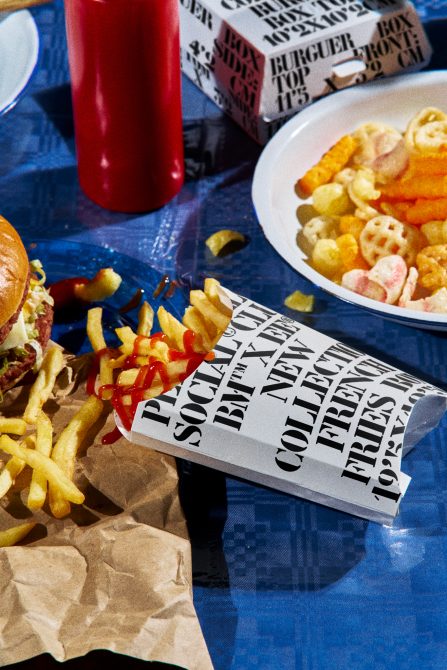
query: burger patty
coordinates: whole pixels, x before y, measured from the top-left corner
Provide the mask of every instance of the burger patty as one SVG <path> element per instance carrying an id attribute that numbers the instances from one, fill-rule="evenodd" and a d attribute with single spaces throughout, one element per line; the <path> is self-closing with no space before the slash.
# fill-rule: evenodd
<path id="1" fill-rule="evenodd" d="M 29 287 L 31 275 L 29 272 L 22 300 L 16 312 L 12 316 L 4 325 L 0 327 L 0 345 L 4 342 L 7 337 L 12 329 L 12 328 L 17 321 L 28 294 Z"/>
<path id="2" fill-rule="evenodd" d="M 9 359 L 9 364 L 7 369 L 0 377 L 0 391 L 4 391 L 15 385 L 26 373 L 32 369 L 36 361 L 37 355 L 35 350 L 30 344 L 25 345 L 26 355 L 18 357 L 14 360 Z M 45 302 L 44 305 L 45 309 L 44 313 L 37 318 L 35 322 L 35 327 L 38 332 L 37 340 L 44 351 L 50 337 L 53 319 L 53 309 L 51 305 Z"/>

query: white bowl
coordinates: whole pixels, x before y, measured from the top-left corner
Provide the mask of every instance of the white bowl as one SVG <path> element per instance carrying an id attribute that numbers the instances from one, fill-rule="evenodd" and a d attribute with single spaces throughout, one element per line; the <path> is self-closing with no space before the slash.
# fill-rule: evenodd
<path id="1" fill-rule="evenodd" d="M 33 18 L 28 9 L 9 13 L 0 13 L 0 116 L 12 108 L 24 92 L 36 67 L 39 54 L 39 37 L 37 27 Z"/>
<path id="2" fill-rule="evenodd" d="M 368 121 L 384 122 L 403 130 L 414 113 L 427 106 L 436 106 L 447 112 L 447 71 L 434 71 L 392 77 L 347 89 L 333 94 L 309 106 L 295 116 L 281 128 L 264 149 L 257 164 L 253 180 L 252 197 L 258 219 L 268 240 L 280 255 L 298 272 L 316 285 L 339 298 L 369 310 L 383 317 L 413 326 L 438 330 L 447 330 L 447 314 L 426 313 L 381 303 L 359 295 L 339 286 L 310 267 L 306 261 L 307 256 L 297 245 L 296 238 L 301 226 L 297 217 L 297 208 L 307 202 L 298 197 L 295 191 L 295 183 L 341 136 L 352 131 L 359 125 Z"/>

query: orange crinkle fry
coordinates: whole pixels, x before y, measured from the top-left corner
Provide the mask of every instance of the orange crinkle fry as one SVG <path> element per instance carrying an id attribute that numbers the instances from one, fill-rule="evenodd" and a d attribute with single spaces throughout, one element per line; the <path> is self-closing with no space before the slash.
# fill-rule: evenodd
<path id="1" fill-rule="evenodd" d="M 392 182 L 386 185 L 381 188 L 381 197 L 385 199 L 396 200 L 415 200 L 420 198 L 433 199 L 447 197 L 447 175 L 420 175 L 413 177 Z"/>
<path id="2" fill-rule="evenodd" d="M 417 154 L 410 156 L 409 166 L 402 179 L 410 178 L 419 175 L 443 175 L 447 174 L 447 152 L 439 152 L 441 153 L 420 154 L 422 155 Z"/>
<path id="3" fill-rule="evenodd" d="M 447 218 L 447 197 L 434 199 L 421 198 L 417 200 L 412 206 L 408 208 L 405 214 L 406 221 L 411 224 L 420 225 L 435 220 L 443 220 Z"/>
<path id="4" fill-rule="evenodd" d="M 310 168 L 298 182 L 298 187 L 308 195 L 312 194 L 317 187 L 327 183 L 346 165 L 355 151 L 358 144 L 356 139 L 350 135 L 345 135 L 332 147 L 324 154 L 317 164 Z"/>

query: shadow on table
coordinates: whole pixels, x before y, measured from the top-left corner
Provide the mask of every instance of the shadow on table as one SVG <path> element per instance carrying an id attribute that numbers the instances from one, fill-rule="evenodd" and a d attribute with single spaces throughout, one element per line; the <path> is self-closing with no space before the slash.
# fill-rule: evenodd
<path id="1" fill-rule="evenodd" d="M 193 583 L 197 593 L 207 592 L 195 602 L 204 636 L 212 659 L 219 659 L 219 668 L 229 668 L 232 662 L 238 616 L 231 597 L 229 574 L 223 547 L 223 532 L 227 517 L 226 477 L 223 473 L 191 462 L 178 459 L 180 498 L 187 521 L 192 550 Z"/>
<path id="2" fill-rule="evenodd" d="M 85 656 L 64 662 L 63 668 L 69 670 L 96 670 L 101 667 L 110 670 L 118 669 L 124 667 L 128 670 L 180 670 L 180 667 L 169 664 L 165 664 L 157 662 L 147 662 L 138 660 L 134 658 L 107 651 L 93 651 Z M 7 666 L 8 670 L 60 670 L 61 664 L 48 654 L 44 654 L 37 657 L 22 662 Z"/>
<path id="3" fill-rule="evenodd" d="M 203 177 L 218 174 L 245 163 L 255 163 L 261 152 L 261 147 L 257 144 L 227 116 L 223 114 L 218 117 L 189 120 L 185 120 L 183 124 L 183 134 L 185 157 L 185 181 L 193 181 Z M 75 154 L 73 113 L 70 83 L 36 92 L 33 97 L 54 126 L 58 133 L 62 136 L 71 152 Z"/>

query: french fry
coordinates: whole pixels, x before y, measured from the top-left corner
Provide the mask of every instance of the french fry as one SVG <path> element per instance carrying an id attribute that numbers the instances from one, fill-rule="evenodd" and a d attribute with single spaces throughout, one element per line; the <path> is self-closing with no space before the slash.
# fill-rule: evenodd
<path id="1" fill-rule="evenodd" d="M 103 401 L 93 395 L 86 400 L 61 433 L 54 446 L 51 457 L 52 461 L 59 467 L 65 476 L 71 480 L 74 471 L 76 455 L 89 430 L 96 422 L 99 418 L 103 410 Z M 53 484 L 48 477 L 49 481 L 49 491 L 50 507 L 53 514 L 56 518 L 61 518 L 70 512 L 69 498 L 63 492 L 60 486 Z"/>
<path id="2" fill-rule="evenodd" d="M 0 498 L 6 495 L 10 489 L 13 485 L 17 477 L 22 471 L 26 465 L 24 461 L 18 458 L 13 456 L 5 465 L 0 474 Z"/>
<path id="3" fill-rule="evenodd" d="M 224 314 L 211 302 L 203 291 L 199 290 L 192 290 L 190 293 L 190 304 L 197 308 L 204 318 L 209 320 L 216 325 L 222 334 L 226 329 L 230 319 Z"/>
<path id="4" fill-rule="evenodd" d="M 298 182 L 298 186 L 308 195 L 312 194 L 315 189 L 319 186 L 328 183 L 333 177 L 338 172 L 347 164 L 357 147 L 357 141 L 352 135 L 345 135 L 327 152 L 322 157 L 317 164 L 310 168 Z"/>
<path id="5" fill-rule="evenodd" d="M 154 315 L 154 311 L 152 307 L 145 301 L 144 301 L 139 311 L 138 320 L 137 335 L 149 336 L 151 332 L 153 325 Z"/>
<path id="6" fill-rule="evenodd" d="M 35 527 L 36 523 L 35 521 L 23 523 L 17 526 L 0 531 L 0 547 L 9 547 L 15 545 L 27 536 L 31 530 Z"/>
<path id="7" fill-rule="evenodd" d="M 206 323 L 203 317 L 196 307 L 190 306 L 184 311 L 183 321 L 183 325 L 188 329 L 200 334 L 202 338 L 204 347 L 208 350 L 212 350 L 212 334 L 209 333 L 208 324 L 211 324 L 212 328 L 212 333 L 215 334 L 216 330 L 214 325 L 210 322 Z"/>
<path id="8" fill-rule="evenodd" d="M 168 361 L 168 356 L 169 348 L 168 344 L 157 337 L 138 336 L 131 328 L 125 327 L 114 329 L 122 344 L 119 348 L 125 358 L 120 357 L 119 359 L 110 361 L 111 368 L 120 367 L 116 360 L 124 362 L 127 356 L 135 354 L 146 357 L 151 356 L 164 361 Z"/>
<path id="9" fill-rule="evenodd" d="M 35 511 L 41 508 L 45 503 L 47 492 L 47 479 L 41 470 L 35 469 L 33 472 L 27 500 L 27 506 L 30 510 Z M 47 457 L 50 457 L 52 449 L 52 440 L 53 432 L 51 420 L 44 412 L 40 412 L 37 418 L 37 422 L 36 443 L 35 447 L 37 451 Z"/>
<path id="10" fill-rule="evenodd" d="M 158 309 L 157 314 L 161 330 L 166 336 L 171 346 L 181 352 L 185 351 L 184 340 L 184 336 L 188 329 L 182 324 L 162 306 Z"/>
<path id="11" fill-rule="evenodd" d="M 34 450 L 26 447 L 20 443 L 16 442 L 6 435 L 0 436 L 0 450 L 5 452 L 22 460 L 33 469 L 35 468 L 41 470 L 49 481 L 50 485 L 60 492 L 67 500 L 80 505 L 84 500 L 84 495 L 53 460 Z"/>
<path id="12" fill-rule="evenodd" d="M 27 429 L 27 424 L 25 420 L 20 418 L 10 418 L 0 417 L 0 433 L 7 433 L 21 436 L 24 435 Z"/>
<path id="13" fill-rule="evenodd" d="M 212 278 L 206 278 L 204 282 L 204 292 L 207 297 L 219 311 L 227 317 L 231 318 L 232 314 L 232 309 L 230 305 L 226 304 L 224 295 L 222 296 L 219 282 Z"/>
<path id="14" fill-rule="evenodd" d="M 62 350 L 58 347 L 51 347 L 46 353 L 37 377 L 31 388 L 27 405 L 24 412 L 23 418 L 27 424 L 34 424 L 41 409 L 49 397 L 54 387 L 57 376 L 62 369 L 64 364 Z"/>
<path id="15" fill-rule="evenodd" d="M 99 270 L 95 277 L 87 283 L 82 283 L 75 285 L 74 290 L 75 295 L 77 298 L 86 302 L 93 302 L 105 300 L 113 295 L 117 290 L 121 284 L 122 280 L 120 275 L 115 272 L 112 268 L 105 268 L 100 270 Z"/>
<path id="16" fill-rule="evenodd" d="M 106 347 L 106 343 L 104 338 L 102 322 L 102 313 L 103 311 L 101 307 L 96 307 L 88 310 L 87 317 L 87 334 L 93 350 L 96 352 L 104 350 Z"/>
<path id="17" fill-rule="evenodd" d="M 7 494 L 7 493 L 14 484 L 17 477 L 23 470 L 26 464 L 23 460 L 13 455 L 6 464 L 0 474 L 0 498 Z M 35 447 L 35 440 L 34 436 L 28 436 L 25 440 L 25 446 L 31 449 Z"/>

